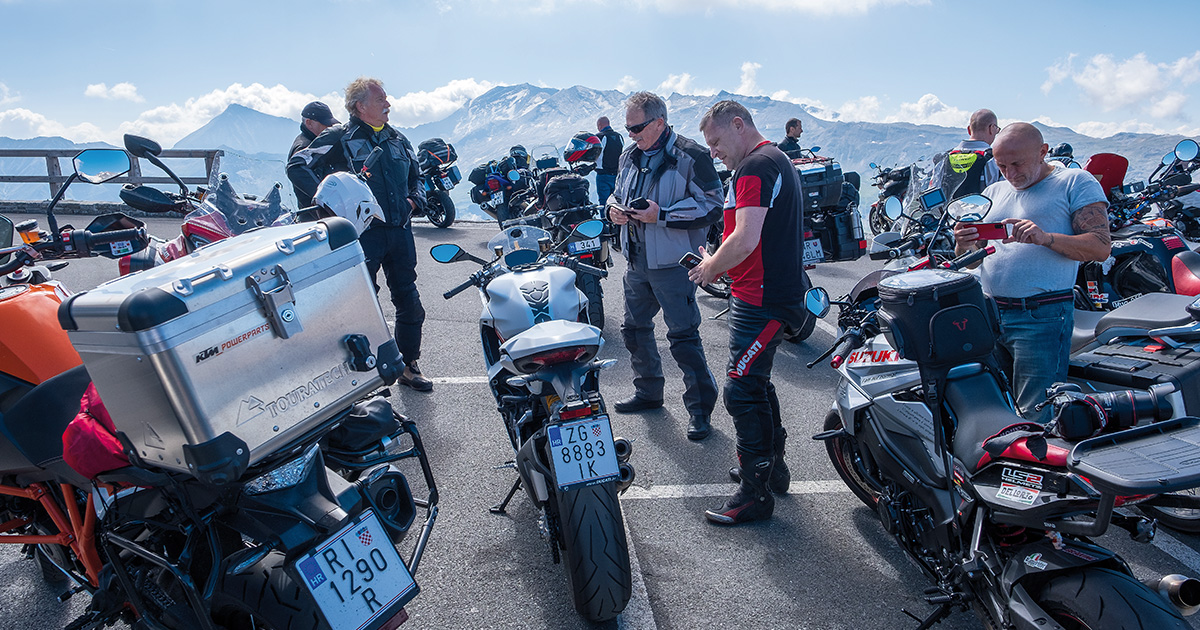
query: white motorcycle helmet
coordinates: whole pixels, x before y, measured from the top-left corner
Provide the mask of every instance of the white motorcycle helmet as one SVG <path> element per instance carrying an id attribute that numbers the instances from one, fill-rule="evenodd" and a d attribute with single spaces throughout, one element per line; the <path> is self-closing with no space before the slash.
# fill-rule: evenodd
<path id="1" fill-rule="evenodd" d="M 328 176 L 321 182 L 313 199 L 314 203 L 335 215 L 346 219 L 353 223 L 360 236 L 369 227 L 372 220 L 385 221 L 383 211 L 365 182 L 349 172 L 337 172 Z"/>

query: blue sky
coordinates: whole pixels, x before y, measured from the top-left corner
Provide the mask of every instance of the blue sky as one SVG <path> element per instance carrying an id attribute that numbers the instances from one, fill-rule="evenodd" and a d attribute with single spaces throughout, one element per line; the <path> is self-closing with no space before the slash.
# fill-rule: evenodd
<path id="1" fill-rule="evenodd" d="M 295 119 L 305 102 L 322 97 L 339 113 L 342 87 L 360 73 L 382 78 L 393 100 L 392 123 L 407 126 L 439 119 L 493 85 L 528 83 L 548 86 L 695 93 L 725 90 L 815 104 L 848 120 L 929 122 L 959 127 L 974 108 L 991 107 L 1004 121 L 1037 119 L 1100 137 L 1121 131 L 1174 132 L 1200 136 L 1200 2 L 1192 0 L 1133 2 L 1061 0 L 986 2 L 931 0 L 424 0 L 230 1 L 123 0 L 0 0 L 0 136 L 62 135 L 76 141 L 117 139 L 130 130 L 173 143 L 234 102 Z"/>

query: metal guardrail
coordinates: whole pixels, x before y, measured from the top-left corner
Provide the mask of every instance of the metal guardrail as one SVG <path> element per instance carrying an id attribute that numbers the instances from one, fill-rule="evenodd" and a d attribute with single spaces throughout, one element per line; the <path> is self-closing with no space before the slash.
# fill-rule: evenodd
<path id="1" fill-rule="evenodd" d="M 68 176 L 63 175 L 59 160 L 63 158 L 72 158 L 79 153 L 81 149 L 0 149 L 0 158 L 44 158 L 46 166 L 47 175 L 0 175 L 0 184 L 11 183 L 48 183 L 51 198 Z M 165 149 L 159 154 L 159 158 L 203 158 L 205 162 L 205 177 L 180 177 L 185 184 L 207 184 L 214 170 L 219 168 L 220 159 L 223 154 L 223 150 L 211 149 Z M 127 175 L 109 181 L 113 183 L 154 184 L 173 184 L 173 180 L 166 176 L 144 177 L 141 172 L 139 158 L 131 156 L 131 170 Z"/>

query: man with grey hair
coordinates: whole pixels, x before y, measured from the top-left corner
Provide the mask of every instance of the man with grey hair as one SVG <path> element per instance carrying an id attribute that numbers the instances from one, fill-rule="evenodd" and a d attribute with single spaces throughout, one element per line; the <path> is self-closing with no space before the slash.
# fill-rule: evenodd
<path id="1" fill-rule="evenodd" d="M 410 217 L 414 210 L 424 209 L 426 202 L 416 154 L 408 139 L 387 123 L 390 107 L 382 82 L 375 78 L 359 77 L 346 87 L 345 106 L 350 115 L 349 122 L 327 128 L 306 148 L 296 152 L 288 162 L 287 173 L 294 186 L 308 196 L 314 195 L 323 177 L 337 171 L 359 172 L 374 148 L 382 148 L 381 156 L 371 169 L 367 184 L 383 210 L 386 222 L 375 221 L 359 237 L 369 272 L 377 290 L 378 270 L 383 269 L 396 314 L 395 338 L 405 363 L 399 382 L 419 391 L 431 391 L 432 383 L 416 365 L 421 353 L 421 336 L 425 314 L 416 285 L 416 253 Z"/>
<path id="2" fill-rule="evenodd" d="M 730 354 L 724 391 L 724 404 L 734 423 L 739 467 L 731 472 L 739 484 L 738 490 L 719 508 L 707 510 L 704 516 L 714 523 L 730 525 L 769 518 L 774 510 L 774 493 L 787 493 L 791 476 L 783 461 L 785 436 L 778 399 L 771 378 L 774 354 L 786 332 L 797 331 L 806 319 L 802 299 L 810 284 L 803 267 L 803 200 L 799 176 L 790 159 L 756 129 L 750 112 L 741 104 L 727 99 L 716 104 L 701 118 L 700 128 L 714 158 L 720 158 L 733 175 L 724 206 L 724 239 L 715 254 L 700 249 L 703 260 L 688 273 L 691 280 L 700 286 L 727 272 L 732 282 L 728 320 Z"/>
<path id="3" fill-rule="evenodd" d="M 653 317 L 661 310 L 672 355 L 683 373 L 685 388 L 683 400 L 689 415 L 687 438 L 700 441 L 710 434 L 710 416 L 717 400 L 716 382 L 708 367 L 698 329 L 702 320 L 695 298 L 696 286 L 690 282 L 679 260 L 705 243 L 706 230 L 720 218 L 722 186 L 711 158 L 699 144 L 674 132 L 667 122 L 667 106 L 659 96 L 645 91 L 632 94 L 626 104 L 626 127 L 632 144 L 621 154 L 615 191 L 607 200 L 609 217 L 620 229 L 622 249 L 629 263 L 624 279 L 625 313 L 621 329 L 634 371 L 634 395 L 613 405 L 616 412 L 629 413 L 662 407 L 665 382 L 660 356 L 655 342 Z"/>
<path id="4" fill-rule="evenodd" d="M 1000 129 L 996 115 L 989 109 L 979 109 L 972 114 L 967 127 L 968 137 L 947 153 L 935 165 L 930 184 L 931 188 L 941 188 L 948 200 L 979 193 L 988 186 L 1002 179 L 1001 173 L 992 155 L 991 145 Z"/>

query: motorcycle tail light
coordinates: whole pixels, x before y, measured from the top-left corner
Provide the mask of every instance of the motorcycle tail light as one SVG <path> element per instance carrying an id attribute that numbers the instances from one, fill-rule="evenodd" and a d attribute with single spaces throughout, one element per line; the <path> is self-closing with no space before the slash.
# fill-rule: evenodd
<path id="1" fill-rule="evenodd" d="M 249 481 L 244 485 L 243 489 L 246 494 L 253 495 L 262 494 L 288 488 L 298 484 L 304 479 L 316 456 L 319 451 L 319 444 L 312 444 L 301 456 Z"/>
<path id="2" fill-rule="evenodd" d="M 595 348 L 590 346 L 574 346 L 570 347 L 549 350 L 524 357 L 514 362 L 522 372 L 534 372 L 545 367 L 566 362 L 589 360 L 595 353 Z"/>

